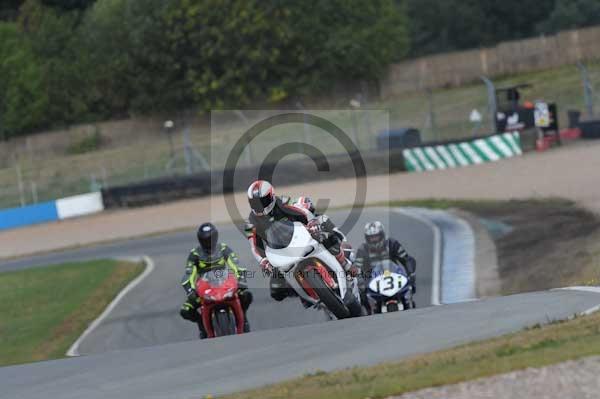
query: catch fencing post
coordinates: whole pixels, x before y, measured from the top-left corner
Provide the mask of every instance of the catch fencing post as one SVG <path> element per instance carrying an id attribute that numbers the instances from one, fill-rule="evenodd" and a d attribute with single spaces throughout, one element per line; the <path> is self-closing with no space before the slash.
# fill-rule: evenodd
<path id="1" fill-rule="evenodd" d="M 238 110 L 237 109 L 234 113 L 243 121 L 244 125 L 243 130 L 247 129 L 250 127 L 250 123 L 247 117 L 246 117 L 242 111 Z M 246 149 L 247 150 L 246 154 L 248 165 L 253 165 L 254 163 L 254 158 L 252 152 L 251 142 L 248 142 Z"/>
<path id="2" fill-rule="evenodd" d="M 36 204 L 38 203 L 38 199 L 37 186 L 35 182 L 36 181 L 31 181 L 31 186 L 32 200 L 34 204 Z"/>
<path id="3" fill-rule="evenodd" d="M 433 92 L 430 88 L 426 90 L 429 108 L 428 119 L 428 127 L 434 132 L 435 140 L 435 141 L 439 141 L 439 133 L 437 127 L 436 128 L 435 113 L 434 101 Z"/>
<path id="4" fill-rule="evenodd" d="M 480 77 L 485 84 L 487 89 L 488 95 L 488 110 L 490 118 L 491 130 L 494 133 L 498 133 L 496 130 L 496 116 L 497 108 L 495 87 L 492 81 L 484 76 Z"/>
<path id="5" fill-rule="evenodd" d="M 19 163 L 17 163 L 16 166 L 16 171 L 18 183 L 18 187 L 21 207 L 24 207 L 26 203 L 25 200 L 24 190 L 24 186 L 22 178 L 21 168 Z"/>
<path id="6" fill-rule="evenodd" d="M 593 86 L 589 78 L 589 75 L 586 67 L 580 62 L 578 62 L 577 66 L 580 72 L 584 90 L 584 99 L 586 107 L 588 117 L 594 117 L 593 91 Z"/>

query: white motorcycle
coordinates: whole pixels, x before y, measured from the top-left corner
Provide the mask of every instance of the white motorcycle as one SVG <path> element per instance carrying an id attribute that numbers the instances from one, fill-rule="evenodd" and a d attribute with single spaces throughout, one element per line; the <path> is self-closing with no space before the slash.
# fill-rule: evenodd
<path id="1" fill-rule="evenodd" d="M 265 250 L 267 258 L 276 271 L 283 275 L 289 286 L 304 300 L 316 307 L 323 306 L 338 319 L 360 316 L 362 311 L 357 279 L 347 277 L 345 271 L 333 255 L 320 243 L 314 239 L 301 222 L 274 222 L 267 230 Z"/>

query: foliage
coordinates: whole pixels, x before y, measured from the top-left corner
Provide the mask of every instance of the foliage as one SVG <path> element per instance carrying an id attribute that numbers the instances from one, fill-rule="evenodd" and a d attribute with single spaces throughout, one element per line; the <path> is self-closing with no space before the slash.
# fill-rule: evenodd
<path id="1" fill-rule="evenodd" d="M 20 7 L 17 25 L 8 25 L 0 34 L 8 38 L 0 44 L 0 51 L 7 54 L 4 68 L 12 68 L 13 77 L 0 80 L 3 90 L 0 94 L 0 125 L 6 137 L 26 133 L 37 129 L 140 113 L 159 114 L 187 109 L 196 104 L 203 110 L 226 107 L 239 107 L 255 102 L 278 102 L 292 96 L 317 93 L 342 80 L 376 80 L 387 64 L 401 58 L 408 49 L 406 22 L 403 9 L 390 0 L 379 0 L 370 2 L 333 0 L 328 2 L 309 0 L 303 2 L 280 0 L 231 0 L 226 7 L 220 0 L 28 0 Z"/>
<path id="2" fill-rule="evenodd" d="M 0 137 L 7 138 L 17 133 L 37 128 L 43 125 L 45 121 L 45 111 L 48 105 L 48 98 L 42 89 L 42 70 L 36 62 L 32 49 L 28 44 L 19 34 L 16 24 L 2 22 L 0 28 Z"/>
<path id="3" fill-rule="evenodd" d="M 231 0 L 226 3 L 219 0 L 27 0 L 3 2 L 0 8 L 0 114 L 0 139 L 28 133 L 36 130 L 135 114 L 170 114 L 199 106 L 200 110 L 243 107 L 252 104 L 274 103 L 323 92 L 344 81 L 376 81 L 389 63 L 400 60 L 408 53 L 415 55 L 492 45 L 502 40 L 515 39 L 565 28 L 584 26 L 600 22 L 600 7 L 597 0 L 443 0 L 331 0 L 327 1 L 257 0 Z"/>
<path id="4" fill-rule="evenodd" d="M 556 0 L 554 8 L 549 16 L 549 18 L 540 24 L 538 30 L 543 33 L 553 33 L 562 30 L 588 26 L 600 24 L 600 3 L 596 0 Z"/>
<path id="5" fill-rule="evenodd" d="M 81 154 L 93 151 L 98 150 L 102 144 L 102 136 L 98 127 L 96 127 L 93 133 L 85 136 L 77 141 L 73 142 L 67 149 L 67 153 L 74 155 Z"/>
<path id="6" fill-rule="evenodd" d="M 553 8 L 553 1 L 525 0 L 446 0 L 442 1 L 434 0 L 405 0 L 411 24 L 411 54 L 419 55 L 492 45 L 505 40 L 511 40 L 536 35 L 536 24 L 546 19 Z"/>
<path id="7" fill-rule="evenodd" d="M 66 11 L 77 10 L 82 10 L 88 7 L 97 0 L 41 0 L 41 3 L 46 6 L 58 8 Z"/>
<path id="8" fill-rule="evenodd" d="M 18 15 L 18 10 L 23 0 L 3 0 L 0 4 L 0 20 L 15 20 Z"/>

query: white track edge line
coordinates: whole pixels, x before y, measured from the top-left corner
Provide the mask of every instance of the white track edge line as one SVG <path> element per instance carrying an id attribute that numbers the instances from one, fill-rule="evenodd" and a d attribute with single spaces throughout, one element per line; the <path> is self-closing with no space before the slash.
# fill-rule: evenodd
<path id="1" fill-rule="evenodd" d="M 573 286 L 569 287 L 558 288 L 552 289 L 552 291 L 559 290 L 579 291 L 582 292 L 591 292 L 600 294 L 600 286 Z M 578 314 L 582 316 L 586 316 L 594 313 L 600 311 L 600 303 L 599 305 L 594 306 L 579 313 Z"/>
<path id="2" fill-rule="evenodd" d="M 432 283 L 431 304 L 435 306 L 440 305 L 440 287 L 441 259 L 441 231 L 439 227 L 428 218 L 415 212 L 412 212 L 405 208 L 393 208 L 393 211 L 400 213 L 419 221 L 432 229 L 434 237 L 434 241 L 433 246 L 434 246 L 433 257 Z"/>
<path id="3" fill-rule="evenodd" d="M 87 328 L 71 346 L 66 353 L 66 356 L 71 357 L 80 356 L 79 351 L 79 347 L 81 343 L 110 313 L 125 296 L 129 292 L 142 282 L 155 268 L 154 261 L 148 256 L 144 255 L 140 257 L 146 266 L 144 272 L 133 280 L 123 289 L 119 293 L 104 310 Z"/>

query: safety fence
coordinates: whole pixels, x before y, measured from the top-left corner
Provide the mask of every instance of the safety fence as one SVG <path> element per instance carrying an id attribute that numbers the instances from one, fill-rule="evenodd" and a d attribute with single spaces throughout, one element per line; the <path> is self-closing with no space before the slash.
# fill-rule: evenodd
<path id="1" fill-rule="evenodd" d="M 325 161 L 327 173 L 320 173 L 312 161 L 304 160 L 287 161 L 277 164 L 242 168 L 235 171 L 237 179 L 232 187 L 223 186 L 223 172 L 204 172 L 189 176 L 182 176 L 150 180 L 142 183 L 112 187 L 96 192 L 69 197 L 22 207 L 0 210 L 0 230 L 8 229 L 27 225 L 60 220 L 94 213 L 113 208 L 149 205 L 181 199 L 245 190 L 247 181 L 258 176 L 272 176 L 275 167 L 287 173 L 276 173 L 274 181 L 277 185 L 296 184 L 303 182 L 353 177 L 357 172 L 356 168 L 358 157 L 366 175 L 388 174 L 404 170 L 411 171 L 421 171 L 452 168 L 490 162 L 523 154 L 519 132 L 511 132 L 468 141 L 444 143 L 401 150 L 381 151 L 374 151 L 342 157 L 331 157 Z"/>
<path id="2" fill-rule="evenodd" d="M 417 147 L 403 150 L 403 154 L 406 168 L 407 171 L 415 172 L 453 168 L 497 161 L 501 159 L 517 156 L 522 154 L 522 150 L 520 136 L 519 132 L 509 132 L 501 134 L 463 142 Z"/>

